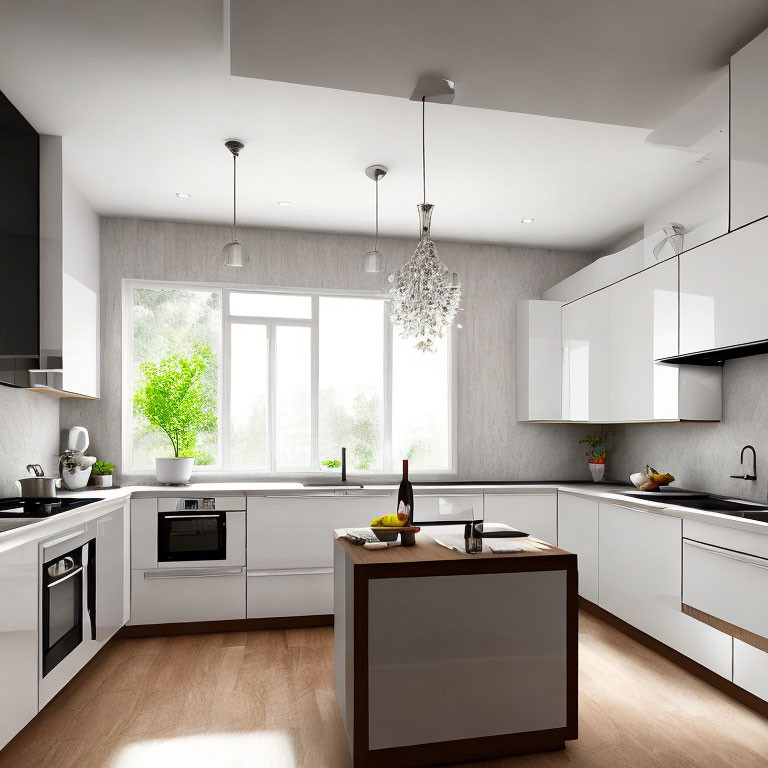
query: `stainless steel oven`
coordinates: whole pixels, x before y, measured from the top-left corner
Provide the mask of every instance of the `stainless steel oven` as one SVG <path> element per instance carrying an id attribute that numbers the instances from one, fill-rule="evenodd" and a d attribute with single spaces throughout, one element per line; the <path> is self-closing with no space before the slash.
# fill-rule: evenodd
<path id="1" fill-rule="evenodd" d="M 184 511 L 158 512 L 157 537 L 157 564 L 166 563 L 207 561 L 225 561 L 227 557 L 227 512 L 214 510 L 212 505 L 197 510 L 198 499 L 181 499 L 179 504 L 184 504 Z"/>
<path id="2" fill-rule="evenodd" d="M 41 638 L 42 676 L 46 676 L 70 654 L 78 648 L 85 638 L 95 640 L 96 624 L 96 590 L 95 577 L 96 541 L 87 528 L 82 528 L 44 544 L 40 586 L 41 594 L 42 629 Z"/>

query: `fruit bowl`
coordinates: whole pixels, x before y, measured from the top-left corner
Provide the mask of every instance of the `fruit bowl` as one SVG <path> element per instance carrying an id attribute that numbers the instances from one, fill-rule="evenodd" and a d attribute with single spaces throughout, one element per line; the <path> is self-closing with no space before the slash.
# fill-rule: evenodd
<path id="1" fill-rule="evenodd" d="M 655 469 L 646 464 L 646 471 L 635 473 L 630 476 L 630 480 L 637 489 L 643 491 L 657 491 L 660 487 L 669 485 L 675 480 L 674 476 L 668 473 L 660 473 Z"/>

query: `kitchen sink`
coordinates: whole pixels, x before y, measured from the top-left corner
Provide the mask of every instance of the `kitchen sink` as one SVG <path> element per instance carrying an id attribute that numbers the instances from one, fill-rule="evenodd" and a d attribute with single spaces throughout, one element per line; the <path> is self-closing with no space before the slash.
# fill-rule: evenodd
<path id="1" fill-rule="evenodd" d="M 768 523 L 768 505 L 733 499 L 727 499 L 709 495 L 704 493 L 683 491 L 670 491 L 654 492 L 626 491 L 621 494 L 630 497 L 704 511 L 719 513 Z"/>
<path id="2" fill-rule="evenodd" d="M 302 483 L 303 487 L 310 488 L 345 489 L 343 488 L 357 489 L 361 489 L 365 487 L 363 484 L 351 483 L 342 483 L 338 480 L 334 482 L 312 482 Z"/>

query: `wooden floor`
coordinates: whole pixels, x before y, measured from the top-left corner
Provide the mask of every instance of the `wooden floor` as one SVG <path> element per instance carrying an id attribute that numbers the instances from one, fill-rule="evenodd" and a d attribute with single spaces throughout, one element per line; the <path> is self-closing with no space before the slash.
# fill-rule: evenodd
<path id="1" fill-rule="evenodd" d="M 39 716 L 0 753 L 0 768 L 349 768 L 350 762 L 333 689 L 332 629 L 318 629 L 217 634 L 113 641 Z M 471 764 L 488 768 L 528 768 L 574 766 L 698 768 L 768 766 L 768 721 L 588 614 L 580 615 L 580 738 L 564 751 Z"/>

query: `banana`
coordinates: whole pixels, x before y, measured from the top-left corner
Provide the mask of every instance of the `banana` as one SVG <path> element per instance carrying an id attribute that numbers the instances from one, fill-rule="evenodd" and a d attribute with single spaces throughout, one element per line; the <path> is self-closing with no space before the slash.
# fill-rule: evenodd
<path id="1" fill-rule="evenodd" d="M 392 514 L 377 518 L 371 521 L 371 527 L 400 527 L 405 525 L 408 521 L 408 517 L 395 514 Z"/>

